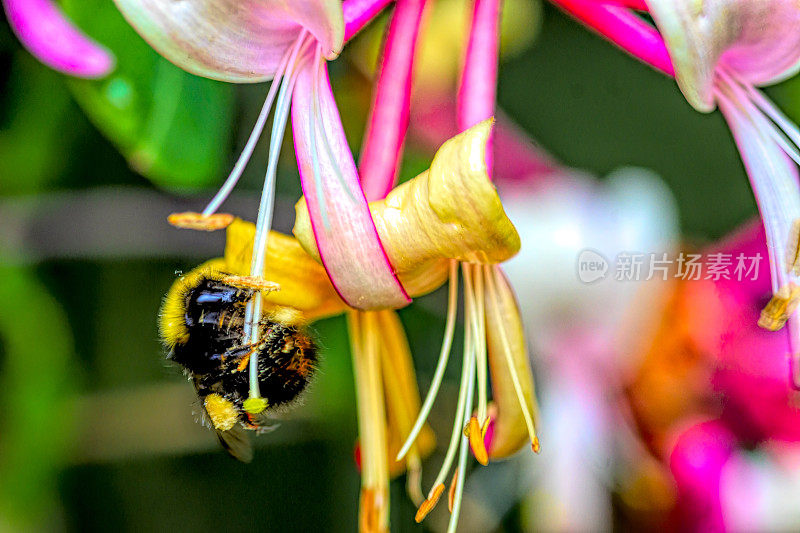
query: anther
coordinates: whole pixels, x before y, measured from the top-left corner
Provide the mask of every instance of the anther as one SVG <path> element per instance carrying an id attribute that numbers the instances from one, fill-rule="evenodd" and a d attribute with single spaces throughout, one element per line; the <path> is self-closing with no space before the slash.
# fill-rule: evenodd
<path id="1" fill-rule="evenodd" d="M 448 494 L 448 508 L 450 513 L 452 513 L 454 508 L 456 490 L 459 473 L 459 468 L 456 468 L 453 475 L 449 489 Z"/>
<path id="2" fill-rule="evenodd" d="M 170 225 L 184 229 L 190 229 L 204 231 L 214 231 L 227 228 L 233 222 L 235 217 L 231 214 L 221 213 L 206 215 L 194 212 L 185 212 L 181 213 L 173 213 L 168 216 L 167 220 Z"/>
<path id="3" fill-rule="evenodd" d="M 444 484 L 440 483 L 431 489 L 427 499 L 420 505 L 415 516 L 415 521 L 419 523 L 433 510 L 445 488 Z"/>
<path id="4" fill-rule="evenodd" d="M 487 415 L 487 416 L 481 428 L 481 434 L 484 439 L 488 430 L 488 428 L 491 422 L 491 417 Z"/>
<path id="5" fill-rule="evenodd" d="M 227 275 L 221 279 L 222 282 L 235 288 L 242 289 L 246 289 L 264 292 L 272 292 L 281 290 L 280 284 L 275 282 L 266 280 L 262 278 L 254 276 L 249 276 Z"/>
<path id="6" fill-rule="evenodd" d="M 786 254 L 786 272 L 800 275 L 800 218 L 798 218 L 793 221 L 790 231 L 789 236 L 788 246 Z"/>
<path id="7" fill-rule="evenodd" d="M 251 397 L 244 400 L 243 404 L 243 408 L 247 413 L 252 414 L 258 414 L 262 412 L 266 409 L 268 405 L 268 401 L 261 397 Z"/>
<path id="8" fill-rule="evenodd" d="M 783 327 L 800 302 L 800 287 L 791 282 L 781 287 L 774 295 L 762 311 L 758 323 L 759 326 L 770 331 L 778 331 Z"/>
<path id="9" fill-rule="evenodd" d="M 473 454 L 478 462 L 484 466 L 488 465 L 489 457 L 484 442 L 482 429 L 476 417 L 471 417 L 468 425 L 469 431 L 468 436 L 471 449 Z"/>
<path id="10" fill-rule="evenodd" d="M 538 438 L 539 437 L 534 437 L 532 443 L 531 447 L 533 452 L 537 454 L 539 454 L 541 450 L 540 442 Z"/>

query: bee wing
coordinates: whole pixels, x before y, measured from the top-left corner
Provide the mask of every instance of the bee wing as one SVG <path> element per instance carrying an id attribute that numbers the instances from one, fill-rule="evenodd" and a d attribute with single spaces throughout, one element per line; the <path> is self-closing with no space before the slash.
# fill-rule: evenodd
<path id="1" fill-rule="evenodd" d="M 249 436 L 244 428 L 237 423 L 229 430 L 220 430 L 215 428 L 203 398 L 212 396 L 217 393 L 208 394 L 213 389 L 203 382 L 200 376 L 193 375 L 192 380 L 199 397 L 202 408 L 203 418 L 203 423 L 214 429 L 222 447 L 234 458 L 244 463 L 250 463 L 253 458 L 253 451 Z"/>
<path id="2" fill-rule="evenodd" d="M 237 425 L 231 429 L 226 431 L 215 430 L 221 445 L 232 457 L 244 463 L 250 463 L 253 458 L 253 450 L 247 430 Z"/>

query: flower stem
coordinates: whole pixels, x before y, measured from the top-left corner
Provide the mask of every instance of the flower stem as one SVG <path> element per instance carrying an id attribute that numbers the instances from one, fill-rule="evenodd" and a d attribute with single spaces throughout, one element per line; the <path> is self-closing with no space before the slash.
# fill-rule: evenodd
<path id="1" fill-rule="evenodd" d="M 663 39 L 656 29 L 625 7 L 599 3 L 593 0 L 550 0 L 555 4 L 639 60 L 670 76 L 675 75 L 673 66 Z"/>
<path id="2" fill-rule="evenodd" d="M 368 201 L 383 199 L 394 186 L 408 124 L 411 95 L 412 73 L 417 39 L 426 0 L 398 0 L 388 30 L 371 109 L 366 128 L 359 166 L 362 187 Z"/>

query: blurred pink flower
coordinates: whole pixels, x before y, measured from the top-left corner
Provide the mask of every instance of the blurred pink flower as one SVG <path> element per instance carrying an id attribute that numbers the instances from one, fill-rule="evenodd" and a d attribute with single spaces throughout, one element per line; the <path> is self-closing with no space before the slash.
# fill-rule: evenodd
<path id="1" fill-rule="evenodd" d="M 800 299 L 800 259 L 798 255 L 798 237 L 800 233 L 800 183 L 796 166 L 800 163 L 800 130 L 756 87 L 775 83 L 796 74 L 800 66 L 800 5 L 790 0 L 731 0 L 703 3 L 701 10 L 693 0 L 650 0 L 640 2 L 600 2 L 593 0 L 552 0 L 557 4 L 639 59 L 675 77 L 688 102 L 700 112 L 710 112 L 718 105 L 729 125 L 748 173 L 766 231 L 771 269 L 773 299 L 761 316 L 760 324 L 771 330 L 781 329 L 788 319 L 791 338 L 789 349 L 795 360 L 794 368 L 800 355 L 800 317 L 792 311 Z M 661 34 L 632 10 L 649 10 Z M 800 385 L 800 373 L 792 376 L 795 384 Z"/>
<path id="2" fill-rule="evenodd" d="M 767 332 L 756 325 L 761 308 L 771 295 L 769 265 L 762 262 L 755 277 L 686 282 L 683 309 L 696 309 L 702 306 L 704 313 L 689 316 L 687 334 L 701 354 L 700 361 L 709 368 L 706 397 L 696 399 L 683 419 L 676 422 L 666 445 L 670 468 L 677 484 L 682 522 L 695 531 L 717 531 L 751 529 L 768 530 L 778 524 L 798 525 L 787 506 L 775 502 L 774 493 L 794 489 L 787 475 L 794 468 L 792 459 L 800 450 L 800 409 L 798 405 L 799 394 L 786 381 L 787 365 L 781 355 L 786 353 L 790 343 L 788 332 Z M 710 247 L 704 254 L 719 253 L 748 257 L 767 256 L 768 250 L 764 228 L 757 222 L 751 222 L 721 242 Z M 741 511 L 745 497 L 751 506 L 746 514 Z"/>
<path id="3" fill-rule="evenodd" d="M 97 78 L 105 76 L 114 68 L 115 58 L 106 48 L 89 38 L 78 29 L 74 25 L 54 3 L 49 0 L 1 0 L 5 10 L 10 26 L 23 44 L 41 62 L 56 70 L 69 75 L 86 78 Z"/>

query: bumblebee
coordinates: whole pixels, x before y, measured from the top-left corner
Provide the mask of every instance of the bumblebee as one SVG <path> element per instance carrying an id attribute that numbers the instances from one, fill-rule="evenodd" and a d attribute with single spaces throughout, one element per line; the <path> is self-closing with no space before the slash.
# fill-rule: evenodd
<path id="1" fill-rule="evenodd" d="M 263 317 L 258 325 L 259 341 L 255 346 L 244 343 L 245 308 L 248 301 L 260 293 L 250 285 L 235 282 L 244 279 L 207 267 L 197 269 L 177 279 L 165 297 L 159 317 L 159 327 L 162 340 L 169 352 L 168 358 L 181 365 L 194 385 L 205 414 L 204 421 L 214 428 L 223 447 L 234 457 L 244 462 L 252 460 L 252 450 L 246 430 L 267 431 L 271 428 L 267 414 L 288 405 L 306 389 L 317 365 L 317 350 L 313 341 L 305 331 L 296 313 L 280 311 Z M 252 355 L 256 353 L 259 387 L 268 409 L 256 415 L 247 412 L 243 406 L 249 395 L 248 364 Z"/>

